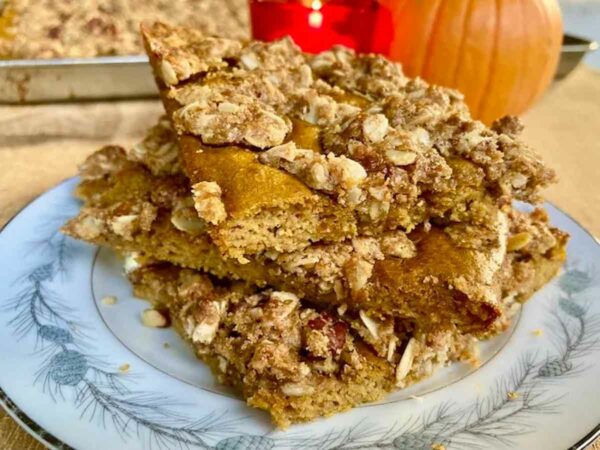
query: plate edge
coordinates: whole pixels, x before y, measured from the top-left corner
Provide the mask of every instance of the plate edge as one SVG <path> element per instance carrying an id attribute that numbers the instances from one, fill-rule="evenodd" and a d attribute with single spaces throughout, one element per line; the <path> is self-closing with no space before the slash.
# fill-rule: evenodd
<path id="1" fill-rule="evenodd" d="M 596 440 L 600 435 L 600 424 L 598 424 L 587 434 L 579 441 L 575 445 L 571 446 L 568 450 L 584 450 Z"/>
<path id="2" fill-rule="evenodd" d="M 16 403 L 8 396 L 4 390 L 0 387 L 0 404 L 9 417 L 15 421 L 19 427 L 36 440 L 51 450 L 76 450 L 55 436 L 32 419 L 16 405 Z"/>
<path id="3" fill-rule="evenodd" d="M 46 430 L 24 413 L 19 407 L 5 392 L 0 385 L 0 405 L 15 422 L 37 441 L 53 449 L 76 450 Z M 62 180 L 32 199 L 27 202 L 12 215 L 0 228 L 1 234 L 9 224 L 26 209 L 43 196 L 64 184 L 78 177 L 76 175 Z M 600 423 L 573 445 L 565 450 L 583 450 L 595 440 L 600 434 Z M 590 237 L 596 245 L 600 247 L 600 240 L 596 237 L 576 219 L 572 215 L 550 201 L 544 201 L 566 216 Z M 42 435 L 42 434 L 50 438 L 48 441 Z M 9 406 L 9 401 L 14 407 Z"/>
<path id="4" fill-rule="evenodd" d="M 24 412 L 20 408 L 8 395 L 0 385 L 0 405 L 5 412 L 27 433 L 40 443 L 51 449 L 75 450 L 75 449 L 59 439 L 32 419 Z M 28 201 L 11 216 L 4 224 L 0 226 L 0 234 L 4 231 L 7 226 L 26 209 L 42 196 L 75 178 L 76 177 L 70 177 L 62 180 L 37 196 Z"/>

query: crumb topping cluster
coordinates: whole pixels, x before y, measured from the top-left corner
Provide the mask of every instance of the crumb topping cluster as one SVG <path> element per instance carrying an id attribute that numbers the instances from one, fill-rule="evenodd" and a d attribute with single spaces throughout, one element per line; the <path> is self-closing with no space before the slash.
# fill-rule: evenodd
<path id="1" fill-rule="evenodd" d="M 181 172 L 181 168 L 179 156 L 179 150 L 170 121 L 163 116 L 156 125 L 150 128 L 143 140 L 135 145 L 129 150 L 128 155 L 129 160 L 142 163 L 149 169 L 152 174 L 157 176 L 168 175 L 172 175 Z"/>
<path id="2" fill-rule="evenodd" d="M 248 294 L 242 291 L 229 290 L 225 293 L 206 295 L 206 278 L 190 270 L 179 276 L 185 280 L 179 284 L 177 295 L 184 304 L 178 313 L 185 332 L 200 353 L 217 353 L 223 360 L 219 367 L 225 372 L 239 369 L 241 374 L 254 378 L 263 377 L 277 381 L 283 393 L 290 396 L 310 395 L 317 387 L 314 383 L 316 374 L 339 374 L 344 366 L 359 367 L 365 360 L 356 350 L 349 324 L 342 319 L 301 305 L 299 299 L 291 293 L 269 290 Z"/>
<path id="3" fill-rule="evenodd" d="M 549 226 L 549 218 L 545 210 L 539 208 L 534 210 L 530 215 L 516 210 L 511 211 L 510 216 L 510 220 L 511 227 L 507 245 L 509 251 L 515 252 L 521 256 L 530 255 L 544 255 L 556 248 L 559 239 L 565 239 L 567 234 L 555 228 Z"/>

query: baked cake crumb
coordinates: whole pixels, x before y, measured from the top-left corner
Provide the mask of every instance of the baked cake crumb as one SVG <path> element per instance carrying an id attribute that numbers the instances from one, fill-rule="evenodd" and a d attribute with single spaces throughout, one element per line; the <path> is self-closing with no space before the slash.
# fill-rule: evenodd
<path id="1" fill-rule="evenodd" d="M 101 302 L 105 305 L 115 305 L 117 302 L 117 297 L 112 295 L 108 296 L 106 296 L 101 299 Z"/>
<path id="2" fill-rule="evenodd" d="M 164 328 L 168 326 L 168 321 L 166 317 L 159 311 L 154 309 L 147 309 L 142 312 L 141 317 L 142 322 L 144 326 L 152 328 Z"/>

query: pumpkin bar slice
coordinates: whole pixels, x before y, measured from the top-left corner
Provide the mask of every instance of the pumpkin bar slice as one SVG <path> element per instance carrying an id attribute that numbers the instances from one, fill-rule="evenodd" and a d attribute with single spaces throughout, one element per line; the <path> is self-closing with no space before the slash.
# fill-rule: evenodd
<path id="1" fill-rule="evenodd" d="M 419 328 L 413 321 L 396 318 L 378 322 L 352 310 L 323 308 L 288 292 L 257 288 L 247 284 L 215 281 L 200 272 L 138 257 L 134 264 L 126 263 L 126 271 L 137 296 L 152 301 L 158 310 L 167 309 L 177 332 L 192 345 L 198 357 L 209 365 L 219 382 L 235 387 L 249 405 L 269 412 L 274 423 L 280 427 L 338 413 L 363 403 L 379 400 L 392 390 L 403 388 L 433 375 L 437 369 L 454 361 L 477 363 L 477 343 L 505 331 L 521 303 L 552 278 L 560 266 L 559 260 L 542 254 L 545 239 L 535 221 L 545 223 L 547 217 L 538 210 L 531 214 L 515 213 L 511 219 L 513 235 L 509 244 L 514 247 L 505 261 L 502 271 L 502 318 L 484 333 L 466 334 L 453 327 L 426 331 Z"/>
<path id="2" fill-rule="evenodd" d="M 473 223 L 470 207 L 488 199 L 501 206 L 515 199 L 537 202 L 539 189 L 554 180 L 554 173 L 544 165 L 536 154 L 519 140 L 520 125 L 515 118 L 501 119 L 490 128 L 471 118 L 460 93 L 403 76 L 400 66 L 377 55 L 358 55 L 341 47 L 316 55 L 303 54 L 289 39 L 269 43 L 209 37 L 197 30 L 157 24 L 142 26 L 142 33 L 167 113 L 178 135 L 183 170 L 189 179 L 198 214 L 209 223 L 208 232 L 222 253 L 236 258 L 271 250 L 292 252 L 318 241 L 336 242 L 359 235 L 374 235 L 396 230 L 410 232 L 422 224 L 439 218 Z"/>
<path id="3" fill-rule="evenodd" d="M 198 272 L 160 263 L 136 268 L 128 274 L 136 295 L 151 301 L 160 309 L 167 309 L 177 332 L 192 345 L 198 357 L 209 365 L 220 383 L 235 387 L 250 406 L 268 411 L 275 425 L 284 428 L 294 423 L 307 421 L 341 412 L 363 403 L 379 400 L 387 393 L 399 387 L 404 387 L 433 374 L 436 369 L 457 360 L 476 360 L 477 339 L 472 336 L 446 331 L 423 333 L 415 330 L 411 324 L 398 321 L 381 335 L 387 342 L 385 355 L 379 355 L 371 345 L 362 338 L 357 328 L 360 318 L 349 313 L 342 314 L 309 306 L 290 293 L 268 289 L 260 290 L 242 285 L 216 286 L 209 277 Z"/>
<path id="4" fill-rule="evenodd" d="M 94 243 L 110 246 L 120 251 L 142 253 L 155 259 L 209 272 L 218 277 L 245 280 L 260 286 L 269 285 L 327 305 L 336 305 L 358 310 L 371 317 L 397 316 L 414 319 L 425 328 L 454 325 L 464 329 L 486 329 L 500 314 L 498 303 L 500 297 L 499 272 L 505 256 L 508 225 L 504 214 L 495 209 L 494 228 L 486 226 L 474 248 L 466 248 L 460 240 L 468 241 L 471 230 L 458 228 L 450 235 L 438 227 L 418 229 L 408 235 L 400 231 L 390 232 L 380 237 L 361 237 L 341 242 L 314 244 L 304 249 L 286 253 L 269 252 L 251 257 L 244 263 L 235 258 L 223 257 L 205 229 L 205 222 L 197 217 L 184 175 L 154 175 L 146 165 L 131 160 L 122 148 L 109 146 L 91 155 L 81 167 L 81 182 L 75 193 L 85 202 L 81 212 L 63 228 L 68 235 Z"/>
<path id="5" fill-rule="evenodd" d="M 547 221 L 531 216 L 531 230 L 511 232 L 513 216 L 519 213 L 491 208 L 480 211 L 484 225 L 473 225 L 451 222 L 420 228 L 408 234 L 400 231 L 388 232 L 378 237 L 361 237 L 330 244 L 314 244 L 301 250 L 285 253 L 270 252 L 253 256 L 244 264 L 233 258 L 223 257 L 205 229 L 205 224 L 196 214 L 187 186 L 187 178 L 181 174 L 158 175 L 151 172 L 153 158 L 146 158 L 145 164 L 134 161 L 135 152 L 127 154 L 120 147 L 107 147 L 90 156 L 81 169 L 81 181 L 76 193 L 85 203 L 79 214 L 64 227 L 64 231 L 74 237 L 98 244 L 110 246 L 122 252 L 133 252 L 181 266 L 206 271 L 218 277 L 242 280 L 261 286 L 269 285 L 324 305 L 334 305 L 361 312 L 376 321 L 391 316 L 411 319 L 424 328 L 456 326 L 466 331 L 485 330 L 501 315 L 502 288 L 500 278 L 508 254 L 515 251 L 511 246 L 512 235 L 521 233 L 527 248 L 533 247 L 537 256 L 551 260 L 556 270 L 564 259 L 565 234 L 548 226 Z M 165 170 L 176 170 L 174 164 L 161 166 Z"/>

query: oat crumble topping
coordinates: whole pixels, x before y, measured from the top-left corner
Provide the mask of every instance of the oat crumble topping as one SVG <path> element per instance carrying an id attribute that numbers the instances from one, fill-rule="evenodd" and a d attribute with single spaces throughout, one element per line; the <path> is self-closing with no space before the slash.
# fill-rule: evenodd
<path id="1" fill-rule="evenodd" d="M 161 118 L 156 126 L 152 127 L 143 140 L 132 147 L 127 156 L 129 160 L 142 163 L 150 170 L 153 175 L 172 175 L 181 172 L 179 156 L 179 149 L 175 139 L 175 133 L 169 121 L 165 118 Z"/>
<path id="2" fill-rule="evenodd" d="M 332 153 L 325 156 L 308 149 L 298 149 L 293 141 L 274 147 L 266 151 L 259 156 L 260 161 L 270 166 L 283 169 L 297 176 L 309 186 L 317 190 L 329 193 L 337 193 L 339 201 L 344 204 L 347 200 L 351 204 L 359 199 L 361 195 L 359 186 L 367 176 L 365 169 L 357 162 L 344 156 L 337 157 Z"/>

